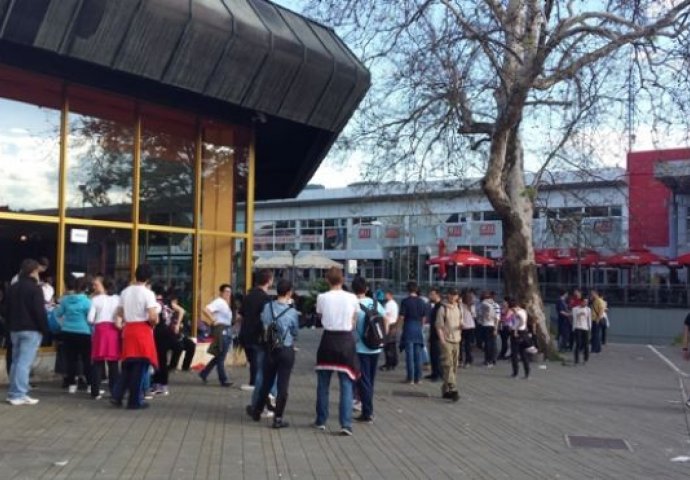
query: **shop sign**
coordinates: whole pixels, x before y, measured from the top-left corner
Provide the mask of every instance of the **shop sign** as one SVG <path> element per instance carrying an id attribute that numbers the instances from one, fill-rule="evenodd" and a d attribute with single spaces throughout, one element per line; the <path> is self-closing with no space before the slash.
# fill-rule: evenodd
<path id="1" fill-rule="evenodd" d="M 401 237 L 400 236 L 400 229 L 396 227 L 392 228 L 387 228 L 385 231 L 385 238 L 389 238 L 393 239 Z"/>
<path id="2" fill-rule="evenodd" d="M 359 228 L 358 238 L 361 239 L 370 239 L 371 237 L 371 229 L 369 228 L 361 228 L 360 230 Z"/>
<path id="3" fill-rule="evenodd" d="M 73 228 L 70 232 L 70 240 L 72 243 L 83 244 L 88 244 L 88 229 L 83 229 Z"/>
<path id="4" fill-rule="evenodd" d="M 459 224 L 454 226 L 448 226 L 447 229 L 447 233 L 449 237 L 461 237 L 462 235 L 462 228 Z"/>
<path id="5" fill-rule="evenodd" d="M 480 235 L 483 236 L 491 236 L 496 234 L 496 225 L 494 224 L 481 224 L 479 230 Z"/>

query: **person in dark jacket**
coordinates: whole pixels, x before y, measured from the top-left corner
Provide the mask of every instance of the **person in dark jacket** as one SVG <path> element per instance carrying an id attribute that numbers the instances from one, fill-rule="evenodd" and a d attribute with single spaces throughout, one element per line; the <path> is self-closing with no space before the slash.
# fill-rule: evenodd
<path id="1" fill-rule="evenodd" d="M 261 376 L 262 372 L 263 349 L 260 344 L 263 329 L 260 317 L 265 305 L 270 299 L 268 294 L 268 290 L 271 286 L 273 281 L 273 275 L 271 271 L 267 269 L 262 269 L 257 272 L 255 276 L 255 285 L 247 294 L 242 304 L 240 312 L 242 320 L 239 335 L 239 343 L 244 347 L 249 365 L 250 369 L 250 374 L 249 385 L 259 388 L 256 382 L 257 374 Z"/>
<path id="2" fill-rule="evenodd" d="M 25 259 L 22 263 L 18 281 L 9 288 L 7 299 L 7 317 L 13 349 L 12 363 L 10 374 L 7 402 L 13 406 L 30 405 L 38 404 L 38 400 L 29 396 L 29 377 L 31 366 L 35 358 L 43 336 L 49 334 L 47 315 L 44 305 L 43 291 L 39 285 L 40 264 L 34 259 Z"/>

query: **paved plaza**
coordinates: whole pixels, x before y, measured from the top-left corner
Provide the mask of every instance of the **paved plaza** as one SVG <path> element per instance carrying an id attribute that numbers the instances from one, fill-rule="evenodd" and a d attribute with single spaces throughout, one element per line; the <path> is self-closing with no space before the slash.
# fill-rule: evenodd
<path id="1" fill-rule="evenodd" d="M 414 479 L 677 479 L 690 478 L 690 462 L 678 461 L 690 455 L 690 434 L 686 409 L 681 405 L 680 376 L 647 346 L 610 345 L 585 366 L 550 364 L 545 370 L 536 363 L 529 381 L 509 379 L 509 363 L 502 362 L 493 370 L 476 367 L 460 371 L 461 400 L 454 404 L 440 399 L 440 385 L 428 382 L 418 386 L 403 385 L 404 370 L 381 373 L 377 379 L 376 420 L 374 425 L 355 425 L 353 438 L 337 436 L 337 386 L 333 384 L 329 433 L 310 429 L 314 417 L 315 377 L 312 369 L 320 331 L 302 330 L 286 416 L 293 426 L 279 431 L 271 430 L 268 419 L 255 424 L 243 413 L 250 394 L 237 388 L 223 389 L 212 384 L 204 386 L 195 375 L 179 372 L 171 375 L 170 396 L 153 399 L 150 410 L 129 411 L 112 408 L 107 401 L 93 401 L 85 394 L 70 395 L 60 389 L 58 381 L 41 383 L 34 394 L 42 402 L 36 407 L 0 407 L 0 479 L 289 479 L 315 478 Z M 605 442 L 609 448 L 583 448 L 565 440 L 567 435 L 620 439 L 624 442 Z M 687 371 L 690 365 L 679 362 L 677 349 L 658 349 Z M 247 379 L 246 368 L 231 370 L 236 386 Z"/>

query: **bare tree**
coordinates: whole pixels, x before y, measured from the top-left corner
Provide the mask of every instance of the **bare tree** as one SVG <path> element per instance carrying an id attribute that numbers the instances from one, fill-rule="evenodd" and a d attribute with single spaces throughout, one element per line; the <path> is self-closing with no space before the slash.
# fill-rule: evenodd
<path id="1" fill-rule="evenodd" d="M 344 147 L 365 147 L 371 154 L 365 170 L 378 179 L 394 176 L 408 180 L 451 175 L 462 176 L 481 170 L 483 190 L 503 223 L 505 290 L 522 302 L 537 325 L 541 343 L 551 345 L 535 271 L 532 238 L 533 204 L 542 175 L 558 162 L 585 164 L 591 160 L 577 157 L 583 139 L 601 129 L 634 131 L 643 115 L 651 121 L 647 125 L 661 133 L 687 117 L 688 61 L 688 32 L 690 0 L 396 0 L 302 0 L 306 12 L 339 30 L 374 71 L 374 86 Z M 529 186 L 525 180 L 525 154 L 537 159 L 536 176 Z"/>

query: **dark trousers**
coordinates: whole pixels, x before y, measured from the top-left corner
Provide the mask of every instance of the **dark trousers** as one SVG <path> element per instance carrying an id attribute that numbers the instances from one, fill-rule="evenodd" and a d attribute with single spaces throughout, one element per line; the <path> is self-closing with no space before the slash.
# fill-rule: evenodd
<path id="1" fill-rule="evenodd" d="M 575 364 L 579 363 L 579 354 L 581 350 L 584 350 L 584 362 L 587 362 L 589 358 L 589 352 L 588 331 L 584 330 L 576 329 L 574 332 L 575 341 L 574 350 L 574 362 Z"/>
<path id="2" fill-rule="evenodd" d="M 119 363 L 116 361 L 95 361 L 92 366 L 91 379 L 91 396 L 96 398 L 100 393 L 100 384 L 107 364 L 107 374 L 109 390 L 111 397 L 113 393 L 120 374 L 119 369 Z"/>
<path id="3" fill-rule="evenodd" d="M 518 334 L 518 336 L 512 335 L 510 337 L 511 358 L 512 370 L 512 375 L 517 376 L 519 372 L 519 364 L 518 359 L 522 362 L 524 370 L 524 375 L 526 379 L 529 375 L 530 371 L 529 361 L 526 350 L 529 347 L 527 339 L 524 334 Z"/>
<path id="4" fill-rule="evenodd" d="M 182 339 L 178 340 L 173 349 L 169 366 L 170 369 L 175 369 L 179 364 L 179 362 L 183 352 L 184 354 L 184 359 L 181 367 L 183 371 L 189 371 L 196 349 L 196 344 L 189 337 L 183 337 Z"/>
<path id="5" fill-rule="evenodd" d="M 474 342 L 475 336 L 475 329 L 463 329 L 462 332 L 462 342 L 461 348 L 463 353 L 462 357 L 462 361 L 463 365 L 470 365 L 473 363 L 472 346 Z"/>
<path id="6" fill-rule="evenodd" d="M 392 324 L 394 325 L 390 325 L 389 330 L 384 343 L 384 352 L 385 362 L 381 369 L 394 369 L 398 364 L 397 332 L 397 324 Z"/>
<path id="7" fill-rule="evenodd" d="M 360 398 L 362 405 L 362 410 L 361 412 L 363 417 L 373 417 L 373 411 L 374 384 L 379 354 L 367 354 L 359 353 L 360 371 L 361 375 L 357 383 Z"/>
<path id="8" fill-rule="evenodd" d="M 168 385 L 169 378 L 168 357 L 168 353 L 174 350 L 177 340 L 169 330 L 167 331 L 156 331 L 154 334 L 158 360 L 158 368 L 153 375 L 152 382 L 155 384 L 164 385 Z"/>
<path id="9" fill-rule="evenodd" d="M 276 406 L 274 414 L 276 418 L 282 418 L 284 413 L 288 397 L 289 383 L 295 360 L 295 352 L 293 347 L 283 347 L 274 350 L 266 354 L 263 363 L 263 376 L 257 404 L 255 407 L 255 412 L 262 412 L 268 401 L 268 395 L 275 381 L 277 381 L 277 387 Z"/>
<path id="10" fill-rule="evenodd" d="M 118 380 L 115 385 L 112 397 L 115 402 L 122 402 L 126 390 L 128 394 L 127 408 L 136 409 L 142 407 L 144 392 L 144 373 L 149 368 L 150 364 L 148 360 L 143 358 L 133 358 L 122 361 L 122 372 Z"/>
<path id="11" fill-rule="evenodd" d="M 440 342 L 437 336 L 432 334 L 429 340 L 429 352 L 431 372 L 431 377 L 435 379 L 442 378 L 441 363 L 441 349 Z"/>
<path id="12" fill-rule="evenodd" d="M 599 322 L 592 322 L 591 333 L 591 353 L 601 353 L 601 330 Z"/>
<path id="13" fill-rule="evenodd" d="M 87 383 L 91 384 L 91 336 L 87 334 L 83 334 L 63 332 L 62 337 L 65 355 L 66 365 L 66 371 L 65 382 L 69 385 L 75 385 L 79 362 L 81 362 L 83 372 L 86 377 Z"/>
<path id="14" fill-rule="evenodd" d="M 573 336 L 572 323 L 567 319 L 563 319 L 559 325 L 559 349 L 562 351 L 571 350 L 573 345 Z"/>
<path id="15" fill-rule="evenodd" d="M 255 386 L 255 382 L 258 365 L 256 358 L 257 350 L 262 346 L 250 344 L 245 346 L 245 352 L 248 364 L 249 364 L 249 385 Z"/>
<path id="16" fill-rule="evenodd" d="M 491 364 L 495 364 L 496 360 L 496 338 L 494 334 L 495 330 L 493 326 L 481 326 L 480 329 L 481 330 L 484 344 L 483 343 L 484 351 L 484 363 L 488 365 Z"/>
<path id="17" fill-rule="evenodd" d="M 499 332 L 501 340 L 501 350 L 499 354 L 499 358 L 504 359 L 507 357 L 508 348 L 510 340 L 510 333 L 511 335 L 510 329 L 506 327 L 502 327 Z"/>
<path id="18" fill-rule="evenodd" d="M 608 328 L 606 319 L 602 319 L 601 322 L 600 328 L 601 332 L 601 341 L 602 345 L 606 345 L 607 341 L 607 332 Z"/>

